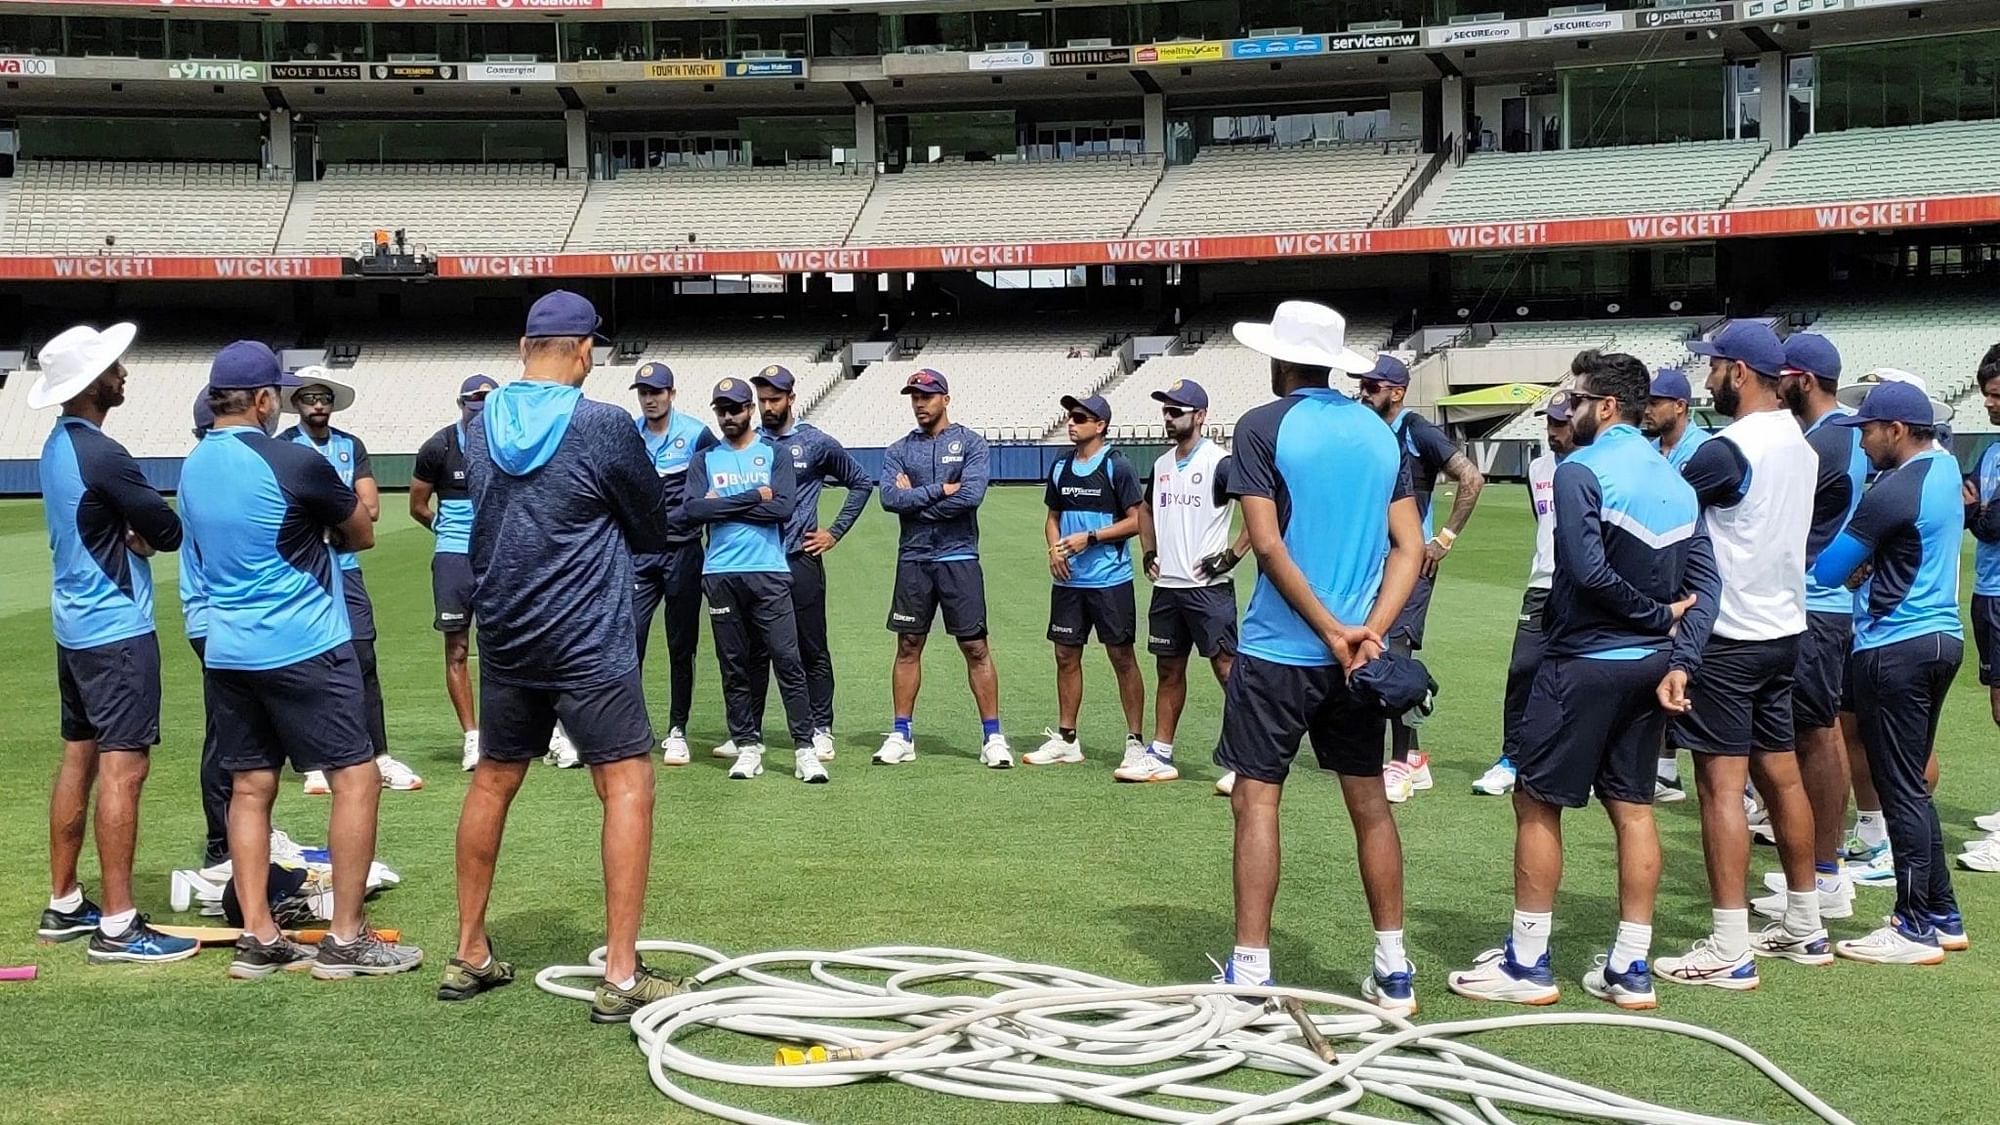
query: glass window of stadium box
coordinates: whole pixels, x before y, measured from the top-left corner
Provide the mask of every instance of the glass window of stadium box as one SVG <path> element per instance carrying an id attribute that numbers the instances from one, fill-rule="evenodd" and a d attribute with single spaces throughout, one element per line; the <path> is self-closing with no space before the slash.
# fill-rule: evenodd
<path id="1" fill-rule="evenodd" d="M 855 118 L 851 113 L 837 116 L 745 117 L 738 121 L 748 162 L 760 166 L 774 166 L 810 161 L 823 161 L 839 164 L 850 163 L 854 157 L 856 141 Z"/>
<path id="2" fill-rule="evenodd" d="M 1016 128 L 1012 110 L 991 110 L 888 115 L 884 117 L 885 163 L 890 167 L 958 159 L 981 161 L 1015 153 L 1017 143 Z M 900 154 L 899 160 L 885 154 Z"/>
<path id="3" fill-rule="evenodd" d="M 662 20 L 653 22 L 653 58 L 662 60 L 685 59 L 721 59 L 728 56 L 728 21 L 721 19 L 693 19 L 689 20 Z"/>
<path id="4" fill-rule="evenodd" d="M 1242 27 L 1240 8 L 1236 0 L 1180 0 L 1176 2 L 1143 5 L 1138 10 L 1139 42 L 1164 42 L 1178 39 L 1201 40 L 1231 39 L 1238 36 Z"/>
<path id="5" fill-rule="evenodd" d="M 189 119 L 177 118 L 23 117 L 19 119 L 20 156 L 30 159 L 133 160 L 193 160 L 227 162 L 257 162 L 261 156 L 264 125 L 254 117 Z"/>
<path id="6" fill-rule="evenodd" d="M 1020 140 L 1016 153 L 1032 160 L 1066 160 L 1089 156 L 1102 156 L 1122 153 L 1137 154 L 1144 152 L 1144 125 L 1137 121 L 1099 121 L 1084 123 L 1024 123 L 1019 127 Z"/>
<path id="7" fill-rule="evenodd" d="M 742 137 L 732 131 L 678 131 L 613 135 L 609 141 L 609 154 L 614 170 L 630 170 L 677 168 L 718 168 L 748 163 Z"/>
<path id="8" fill-rule="evenodd" d="M 565 163 L 567 156 L 567 137 L 564 121 L 555 119 L 489 121 L 319 121 L 320 157 L 327 165 L 352 164 L 445 163 L 483 164 L 494 163 Z"/>
<path id="9" fill-rule="evenodd" d="M 1041 48 L 1052 46 L 1050 11 L 979 10 L 971 13 L 974 49 L 1002 50 L 1028 48 Z"/>
<path id="10" fill-rule="evenodd" d="M 0 54 L 25 55 L 59 55 L 64 53 L 62 19 L 56 16 L 0 14 Z"/>
<path id="11" fill-rule="evenodd" d="M 263 26 L 255 22 L 212 19 L 177 19 L 169 20 L 168 28 L 170 57 L 184 59 L 260 60 L 264 58 Z"/>
<path id="12" fill-rule="evenodd" d="M 1391 138 L 1391 113 L 1386 98 L 1319 103 L 1309 106 L 1273 107 L 1232 107 L 1173 117 L 1167 122 L 1166 149 L 1168 163 L 1181 164 L 1194 160 L 1203 147 L 1273 147 L 1289 145 L 1354 143 Z"/>
<path id="13" fill-rule="evenodd" d="M 729 21 L 729 44 L 732 57 L 741 58 L 772 57 L 804 57 L 807 49 L 807 20 L 803 17 L 787 18 L 734 18 Z"/>
<path id="14" fill-rule="evenodd" d="M 374 61 L 467 61 L 469 54 L 467 24 L 421 23 L 396 21 L 370 25 L 372 42 L 371 57 Z"/>
<path id="15" fill-rule="evenodd" d="M 166 21 L 162 19 L 138 19 L 118 17 L 72 16 L 65 18 L 67 37 L 67 54 L 74 56 L 166 58 Z"/>
<path id="16" fill-rule="evenodd" d="M 548 22 L 503 22 L 471 24 L 467 27 L 469 61 L 557 61 L 556 25 Z"/>
<path id="17" fill-rule="evenodd" d="M 352 22 L 309 22 L 285 21 L 268 26 L 271 45 L 269 58 L 279 61 L 362 61 L 368 58 L 368 24 Z"/>
<path id="18" fill-rule="evenodd" d="M 1568 148 L 1578 148 L 1724 139 L 1727 134 L 1726 121 L 1729 111 L 1725 93 L 1725 66 L 1712 59 L 1627 66 L 1577 68 L 1561 71 Z"/>
<path id="19" fill-rule="evenodd" d="M 639 61 L 648 58 L 645 23 L 636 21 L 566 21 L 558 25 L 561 30 L 561 58 L 565 61 L 626 60 Z"/>
<path id="20" fill-rule="evenodd" d="M 1817 53 L 1816 128 L 1822 131 L 1915 125 L 1967 120 L 1990 120 L 2000 115 L 2000 31 L 1821 49 Z"/>
<path id="21" fill-rule="evenodd" d="M 884 45 L 886 51 L 900 51 L 909 47 L 933 47 L 957 51 L 966 51 L 979 49 L 974 40 L 972 14 L 968 12 L 911 13 L 892 18 L 889 23 L 889 36 Z"/>
<path id="22" fill-rule="evenodd" d="M 1073 8 L 1061 7 L 1053 11 L 1054 28 L 1051 45 L 1059 47 L 1092 45 L 1105 46 L 1127 44 L 1134 39 L 1132 9 L 1126 6 L 1094 6 Z"/>
<path id="23" fill-rule="evenodd" d="M 845 13 L 828 15 L 815 15 L 810 18 L 812 52 L 815 57 L 845 58 L 850 57 L 873 57 L 881 54 L 884 17 L 875 13 Z"/>

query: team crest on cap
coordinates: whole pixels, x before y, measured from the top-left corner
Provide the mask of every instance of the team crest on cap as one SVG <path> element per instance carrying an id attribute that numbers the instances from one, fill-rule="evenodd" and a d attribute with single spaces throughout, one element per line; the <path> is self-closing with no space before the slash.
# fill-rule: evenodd
<path id="1" fill-rule="evenodd" d="M 765 368 L 762 374 L 766 376 L 770 376 L 776 374 L 779 369 L 777 365 L 770 365 Z"/>
<path id="2" fill-rule="evenodd" d="M 1176 380 L 1169 388 L 1169 392 L 1176 392 L 1182 389 L 1184 382 L 1183 380 Z"/>
<path id="3" fill-rule="evenodd" d="M 730 390 L 734 388 L 734 383 L 733 379 L 726 378 L 717 385 L 717 390 Z"/>

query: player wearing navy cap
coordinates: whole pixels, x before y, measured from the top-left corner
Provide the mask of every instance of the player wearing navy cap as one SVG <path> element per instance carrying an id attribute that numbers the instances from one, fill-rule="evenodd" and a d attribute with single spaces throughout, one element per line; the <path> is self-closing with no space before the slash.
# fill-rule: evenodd
<path id="1" fill-rule="evenodd" d="M 1652 377 L 1649 398 L 1641 430 L 1675 469 L 1680 469 L 1711 436 L 1709 432 L 1693 422 L 1691 410 L 1692 388 L 1686 373 L 1675 368 L 1662 368 Z"/>
<path id="2" fill-rule="evenodd" d="M 775 671 L 795 754 L 795 777 L 810 784 L 830 780 L 814 746 L 812 713 L 791 599 L 791 571 L 785 556 L 782 530 L 795 508 L 793 460 L 753 426 L 755 393 L 748 381 L 726 377 L 714 387 L 710 403 L 723 433 L 722 442 L 695 455 L 686 475 L 681 516 L 683 523 L 708 529 L 703 579 L 724 695 L 731 741 L 739 754 L 728 775 L 733 779 L 752 779 L 762 774 L 762 728 L 770 673 Z"/>
<path id="3" fill-rule="evenodd" d="M 635 575 L 634 606 L 640 658 L 643 666 L 655 611 L 664 605 L 663 628 L 669 655 L 669 730 L 661 745 L 663 765 L 688 765 L 690 753 L 685 734 L 691 708 L 702 606 L 702 548 L 698 528 L 680 526 L 676 519 L 689 465 L 697 453 L 717 443 L 714 433 L 697 416 L 675 409 L 675 375 L 665 363 L 651 362 L 639 366 L 631 387 L 637 394 L 641 417 L 637 424 L 666 498 L 671 520 L 664 552 L 634 554 L 633 561 Z"/>
<path id="4" fill-rule="evenodd" d="M 523 376 L 489 395 L 486 408 L 467 428 L 465 453 L 473 515 L 469 541 L 481 662 L 480 703 L 488 723 L 457 831 L 458 945 L 438 987 L 440 1000 L 462 1000 L 512 979 L 512 966 L 495 958 L 485 919 L 507 813 L 531 763 L 561 721 L 591 777 L 603 809 L 601 858 L 605 883 L 606 943 L 604 974 L 591 1003 L 592 1022 L 624 1022 L 643 1005 L 680 991 L 681 982 L 653 974 L 639 963 L 636 946 L 651 857 L 654 799 L 653 735 L 640 676 L 633 599 L 632 553 L 662 550 L 669 515 L 656 472 L 626 410 L 584 398 L 580 388 L 593 366 L 598 317 L 589 300 L 559 289 L 534 302 L 520 344 Z"/>
<path id="5" fill-rule="evenodd" d="M 1412 481 L 1425 539 L 1425 558 L 1419 579 L 1397 622 L 1386 638 L 1392 650 L 1404 654 L 1421 649 L 1436 572 L 1469 520 L 1485 482 L 1482 474 L 1438 426 L 1403 405 L 1411 377 L 1407 366 L 1396 356 L 1379 353 L 1371 369 L 1358 375 L 1360 400 L 1381 416 L 1395 434 Z M 1391 724 L 1393 755 L 1382 776 L 1391 803 L 1405 802 L 1414 792 L 1434 787 L 1427 756 L 1419 747 L 1416 729 L 1399 718 Z M 1455 484 L 1454 504 L 1442 528 L 1434 527 L 1432 499 L 1439 476 L 1449 477 Z"/>
<path id="6" fill-rule="evenodd" d="M 40 454 L 39 473 L 53 558 L 52 604 L 63 751 L 49 805 L 51 896 L 36 931 L 43 941 L 67 941 L 88 934 L 87 961 L 171 962 L 194 955 L 195 943 L 159 934 L 136 909 L 130 884 L 141 794 L 150 766 L 149 749 L 159 742 L 160 670 L 149 556 L 182 545 L 182 521 L 144 478 L 135 459 L 101 429 L 108 413 L 125 401 L 126 371 L 120 362 L 137 334 L 129 322 L 99 332 L 87 326 L 70 327 L 39 350 L 40 374 L 28 393 L 30 408 L 62 407 Z M 93 788 L 97 789 L 94 828 L 103 883 L 104 910 L 86 899 L 76 872 Z"/>
<path id="7" fill-rule="evenodd" d="M 1136 608 L 1130 555 L 1124 542 L 1138 533 L 1143 490 L 1128 460 L 1104 440 L 1113 412 L 1103 396 L 1062 397 L 1073 452 L 1056 459 L 1045 484 L 1045 532 L 1052 580 L 1048 637 L 1055 649 L 1058 723 L 1038 749 L 1023 755 L 1024 765 L 1076 764 L 1085 758 L 1076 732 L 1083 694 L 1082 647 L 1093 631 L 1105 649 L 1116 678 L 1128 733 L 1119 771 L 1139 768 L 1148 748 L 1142 736 L 1144 685 L 1133 648 L 1136 632 Z"/>
<path id="8" fill-rule="evenodd" d="M 989 649 L 983 576 L 979 563 L 977 510 L 989 484 L 989 449 L 984 437 L 949 420 L 949 385 L 944 375 L 928 367 L 910 375 L 901 391 L 910 401 L 917 427 L 886 449 L 879 492 L 882 506 L 900 518 L 897 572 L 887 627 L 898 636 L 892 683 L 893 728 L 872 759 L 878 764 L 905 764 L 915 757 L 912 722 L 922 676 L 922 654 L 933 619 L 942 611 L 946 631 L 954 637 L 965 660 L 969 684 L 982 720 L 981 764 L 991 768 L 1011 768 L 1015 759 L 1000 726 L 998 676 Z"/>
<path id="9" fill-rule="evenodd" d="M 300 385 L 261 342 L 239 341 L 222 348 L 211 365 L 209 402 L 216 425 L 183 463 L 179 506 L 197 552 L 209 607 L 204 661 L 218 723 L 219 759 L 233 775 L 228 815 L 232 872 L 245 920 L 229 973 L 250 979 L 304 967 L 323 980 L 400 973 L 421 964 L 421 950 L 381 942 L 365 926 L 366 878 L 374 857 L 381 778 L 364 718 L 364 691 L 344 594 L 339 552 L 370 549 L 374 540 L 370 514 L 325 458 L 313 451 L 273 437 L 285 396 Z M 328 842 L 332 855 L 333 913 L 331 929 L 315 952 L 283 937 L 267 905 L 272 812 L 280 769 L 288 760 L 296 771 L 323 770 L 333 793 Z"/>
<path id="10" fill-rule="evenodd" d="M 1882 383 L 1869 393 L 1856 413 L 1829 418 L 1831 425 L 1859 427 L 1864 451 L 1881 475 L 1864 495 L 1844 530 L 1818 555 L 1813 578 L 1826 585 L 1848 582 L 1864 568 L 1850 669 L 1859 732 L 1886 820 L 1895 865 L 1896 905 L 1889 923 L 1863 938 L 1835 943 L 1837 955 L 1862 962 L 1933 965 L 1943 960 L 1945 947 L 1965 948 L 1964 927 L 1952 889 L 1940 823 L 1925 778 L 1945 697 L 1963 657 L 1963 636 L 1958 607 L 1959 542 L 1963 526 L 1963 495 L 1956 461 L 1936 446 L 1934 405 L 1921 388 L 1905 383 Z"/>
<path id="11" fill-rule="evenodd" d="M 473 584 L 468 556 L 472 509 L 467 490 L 464 431 L 498 383 L 482 373 L 464 379 L 457 395 L 462 417 L 426 439 L 416 455 L 408 497 L 410 516 L 435 535 L 431 574 L 436 614 L 434 626 L 443 636 L 446 689 L 463 733 L 461 769 L 472 770 L 479 757 L 479 733 L 469 668 Z"/>
<path id="12" fill-rule="evenodd" d="M 1364 998 L 1405 1015 L 1416 1011 L 1413 974 L 1403 942 L 1403 860 L 1399 837 L 1381 779 L 1386 716 L 1355 691 L 1350 677 L 1383 652 L 1383 638 L 1397 619 L 1424 563 L 1421 525 L 1399 441 L 1367 407 L 1328 387 L 1331 370 L 1366 373 L 1374 362 L 1345 345 L 1345 318 L 1327 306 L 1287 300 L 1269 323 L 1238 323 L 1232 331 L 1240 343 L 1270 357 L 1273 402 L 1247 412 L 1237 424 L 1229 491 L 1241 504 L 1260 574 L 1242 625 L 1241 649 L 1227 682 L 1216 764 L 1237 774 L 1230 796 L 1235 829 L 1233 863 L 1236 945 L 1222 979 L 1256 986 L 1272 981 L 1270 930 L 1280 868 L 1279 807 L 1287 774 L 1302 738 L 1309 735 L 1318 764 L 1337 773 L 1355 835 L 1361 878 L 1376 937 L 1373 971 L 1361 984 Z"/>
<path id="13" fill-rule="evenodd" d="M 873 491 L 875 483 L 834 437 L 795 417 L 795 377 L 789 369 L 773 363 L 751 378 L 757 394 L 762 435 L 792 461 L 796 503 L 783 528 L 784 547 L 792 578 L 791 597 L 813 715 L 813 747 L 821 760 L 832 760 L 836 751 L 833 735 L 835 679 L 827 628 L 824 554 L 833 550 L 859 517 Z M 842 506 L 829 528 L 818 527 L 818 494 L 829 481 L 846 491 Z M 752 691 L 761 699 L 766 693 L 762 667 L 753 670 Z"/>
<path id="14" fill-rule="evenodd" d="M 1113 777 L 1128 782 L 1172 781 L 1179 777 L 1173 758 L 1173 746 L 1187 691 L 1186 675 L 1191 650 L 1208 659 L 1219 685 L 1226 685 L 1238 646 L 1237 603 L 1230 572 L 1250 548 L 1247 529 L 1230 541 L 1230 527 L 1235 505 L 1228 491 L 1231 458 L 1203 435 L 1210 401 L 1204 388 L 1192 380 L 1179 380 L 1150 396 L 1161 404 L 1163 426 L 1173 446 L 1160 455 L 1146 481 L 1139 527 L 1144 566 L 1152 585 L 1148 617 L 1148 648 L 1157 658 L 1154 738 L 1137 760 L 1122 763 Z M 1233 786 L 1233 776 L 1225 774 L 1216 787 L 1225 796 Z"/>
<path id="15" fill-rule="evenodd" d="M 2000 725 L 2000 442 L 1988 445 L 1963 485 L 1966 523 L 1975 540 L 1975 582 L 1970 612 L 1978 658 L 1980 683 L 1988 688 L 1990 712 L 1995 723 Z M 1976 825 L 1991 834 L 1969 845 L 1957 862 L 1966 869 L 1987 872 L 2000 871 L 2000 812 L 1977 818 Z M 1977 383 L 1989 421 L 2000 425 L 2000 343 L 1987 350 L 1977 371 Z"/>
<path id="16" fill-rule="evenodd" d="M 1553 909 L 1562 873 L 1562 812 L 1583 806 L 1594 793 L 1609 815 L 1616 839 L 1619 921 L 1613 945 L 1583 977 L 1585 991 L 1624 1008 L 1657 1006 L 1647 961 L 1661 860 L 1652 812 L 1654 763 L 1664 734 L 1673 673 L 1697 670 L 1720 588 L 1694 491 L 1679 475 L 1663 471 L 1659 457 L 1637 430 L 1651 380 L 1644 364 L 1629 354 L 1585 351 L 1573 360 L 1572 420 L 1575 448 L 1555 470 L 1554 576 L 1544 621 L 1548 656 L 1536 670 L 1517 750 L 1514 915 L 1508 939 L 1447 980 L 1451 991 L 1470 998 L 1545 1006 L 1560 999 L 1548 949 Z"/>

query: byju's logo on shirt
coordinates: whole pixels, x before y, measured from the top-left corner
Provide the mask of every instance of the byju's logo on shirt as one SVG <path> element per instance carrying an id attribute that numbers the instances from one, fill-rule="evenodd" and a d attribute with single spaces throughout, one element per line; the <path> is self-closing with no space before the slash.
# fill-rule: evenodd
<path id="1" fill-rule="evenodd" d="M 766 486 L 769 482 L 769 472 L 760 473 L 756 472 L 745 473 L 744 472 L 715 472 L 711 478 L 712 486 L 718 490 L 729 487 L 740 486 L 751 488 Z M 757 463 L 760 467 L 763 462 L 760 458 Z"/>

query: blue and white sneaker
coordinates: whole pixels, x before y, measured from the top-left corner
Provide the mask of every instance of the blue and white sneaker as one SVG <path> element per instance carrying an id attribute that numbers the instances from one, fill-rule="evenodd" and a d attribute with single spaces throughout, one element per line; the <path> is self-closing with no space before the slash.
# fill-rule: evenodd
<path id="1" fill-rule="evenodd" d="M 1472 783 L 1472 790 L 1476 795 L 1502 796 L 1512 792 L 1517 783 L 1517 771 L 1515 766 L 1507 757 L 1503 757 Z"/>
<path id="2" fill-rule="evenodd" d="M 96 932 L 101 916 L 100 908 L 85 896 L 79 907 L 72 911 L 60 911 L 46 908 L 41 915 L 36 934 L 38 940 L 44 943 L 63 943 Z"/>
<path id="3" fill-rule="evenodd" d="M 1688 985 L 1702 985 L 1734 991 L 1755 990 L 1760 985 L 1754 954 L 1747 948 L 1738 958 L 1722 955 L 1716 938 L 1711 935 L 1698 940 L 1686 956 L 1660 958 L 1657 963 L 1657 976 L 1670 982 Z"/>
<path id="4" fill-rule="evenodd" d="M 199 952 L 200 945 L 192 939 L 169 936 L 152 929 L 145 915 L 136 915 L 130 925 L 117 936 L 108 936 L 99 931 L 91 936 L 87 950 L 87 961 L 92 964 L 127 963 L 167 963 L 191 958 Z"/>
<path id="5" fill-rule="evenodd" d="M 1413 985 L 1415 967 L 1406 960 L 1404 970 L 1384 975 L 1377 969 L 1361 982 L 1361 994 L 1363 999 L 1385 1010 L 1405 1018 L 1413 1017 L 1418 1008 Z"/>
<path id="6" fill-rule="evenodd" d="M 1534 1006 L 1555 1004 L 1561 997 L 1547 951 L 1531 966 L 1521 965 L 1514 956 L 1510 939 L 1503 947 L 1484 951 L 1469 970 L 1448 974 L 1447 986 L 1454 993 L 1471 999 L 1515 1003 Z"/>
<path id="7" fill-rule="evenodd" d="M 1947 952 L 1963 952 L 1969 950 L 1970 944 L 1966 934 L 1962 915 L 1956 912 L 1942 914 L 1930 914 L 1928 918 L 1937 936 L 1940 947 Z"/>
<path id="8" fill-rule="evenodd" d="M 1890 844 L 1886 839 L 1877 844 L 1868 844 L 1855 835 L 1850 835 L 1844 842 L 1842 856 L 1851 863 L 1867 863 L 1890 852 Z"/>
<path id="9" fill-rule="evenodd" d="M 1238 966 L 1232 956 L 1226 960 L 1217 963 L 1212 957 L 1210 962 L 1218 966 L 1220 972 L 1211 979 L 1213 983 L 1233 985 L 1243 984 L 1264 987 L 1275 987 L 1275 978 L 1269 978 L 1259 981 L 1253 981 L 1238 978 L 1237 973 Z"/>
<path id="10" fill-rule="evenodd" d="M 1751 949 L 1753 956 L 1775 957 L 1810 966 L 1831 965 L 1835 959 L 1826 929 L 1821 928 L 1804 935 L 1795 934 L 1788 929 L 1780 916 L 1780 920 L 1772 921 L 1751 938 Z"/>
<path id="11" fill-rule="evenodd" d="M 1609 969 L 1609 954 L 1599 954 L 1594 958 L 1592 966 L 1582 977 L 1583 988 L 1591 995 L 1627 1010 L 1649 1010 L 1659 1007 L 1653 986 L 1652 974 L 1647 962 L 1643 960 L 1634 961 L 1624 973 Z"/>
<path id="12" fill-rule="evenodd" d="M 1842 958 L 1872 964 L 1942 965 L 1946 958 L 1935 927 L 1920 935 L 1908 930 L 1900 919 L 1891 917 L 1884 926 L 1861 938 L 1841 941 L 1835 944 L 1835 953 Z"/>
<path id="13" fill-rule="evenodd" d="M 1850 861 L 1847 868 L 1851 883 L 1856 886 L 1883 889 L 1893 889 L 1895 885 L 1895 873 L 1893 853 L 1885 847 L 1870 860 Z"/>

